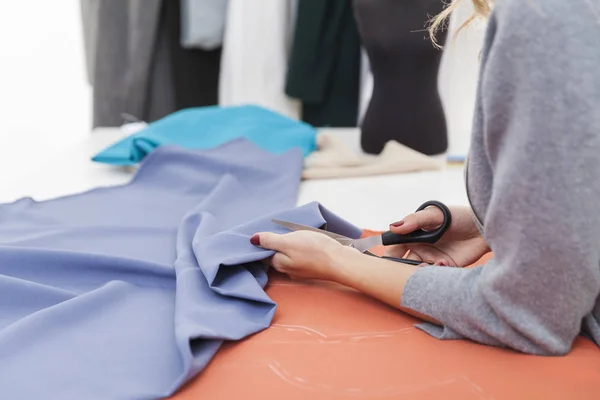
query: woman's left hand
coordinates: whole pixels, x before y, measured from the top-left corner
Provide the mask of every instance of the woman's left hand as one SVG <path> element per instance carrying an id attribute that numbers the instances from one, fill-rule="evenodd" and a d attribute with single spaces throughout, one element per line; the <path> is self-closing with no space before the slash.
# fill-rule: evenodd
<path id="1" fill-rule="evenodd" d="M 258 233 L 251 238 L 251 243 L 266 249 L 277 251 L 272 257 L 267 260 L 268 264 L 277 270 L 294 278 L 307 279 L 336 280 L 339 272 L 340 261 L 347 252 L 356 250 L 343 246 L 333 239 L 323 234 L 307 231 L 298 231 L 286 234 Z"/>
<path id="2" fill-rule="evenodd" d="M 305 231 L 298 231 L 282 235 L 271 233 L 258 233 L 251 238 L 251 244 L 277 252 L 266 262 L 277 270 L 294 278 L 327 280 L 335 282 L 357 290 L 413 315 L 434 323 L 433 319 L 401 307 L 403 289 L 411 275 L 416 271 L 417 267 L 362 254 L 357 249 L 341 245 L 333 239 L 320 233 Z"/>

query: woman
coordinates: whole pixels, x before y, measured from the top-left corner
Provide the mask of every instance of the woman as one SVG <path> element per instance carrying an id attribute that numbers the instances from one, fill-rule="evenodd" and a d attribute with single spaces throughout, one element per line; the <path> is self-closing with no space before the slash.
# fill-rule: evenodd
<path id="1" fill-rule="evenodd" d="M 489 26 L 481 56 L 481 68 L 473 133 L 466 182 L 472 208 L 453 207 L 453 223 L 442 240 L 434 245 L 399 246 L 389 250 L 390 255 L 400 256 L 410 249 L 412 258 L 437 264 L 421 267 L 403 265 L 361 254 L 321 234 L 298 232 L 282 235 L 259 233 L 252 238 L 252 243 L 276 251 L 270 262 L 275 269 L 295 277 L 331 280 L 356 289 L 427 321 L 423 329 L 438 338 L 467 338 L 490 345 L 509 347 L 523 352 L 544 355 L 562 355 L 568 353 L 577 335 L 581 332 L 600 344 L 600 0 L 497 0 L 493 10 L 487 0 L 472 0 L 479 15 L 489 15 Z M 411 215 L 390 227 L 393 232 L 404 234 L 419 228 L 430 229 L 441 224 L 442 214 L 433 207 Z M 448 268 L 443 266 L 465 267 L 490 250 L 494 251 L 494 258 L 481 268 Z M 445 11 L 433 25 L 434 30 L 456 4 Z"/>

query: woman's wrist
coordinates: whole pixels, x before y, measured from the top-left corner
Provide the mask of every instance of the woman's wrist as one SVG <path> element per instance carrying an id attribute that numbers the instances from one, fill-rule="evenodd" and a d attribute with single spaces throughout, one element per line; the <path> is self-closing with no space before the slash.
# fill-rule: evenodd
<path id="1" fill-rule="evenodd" d="M 331 280 L 340 284 L 360 290 L 363 283 L 373 278 L 377 273 L 387 269 L 400 270 L 404 271 L 407 276 L 413 273 L 418 267 L 392 261 L 362 253 L 353 248 L 343 247 L 336 256 L 332 258 L 332 264 L 330 269 L 332 273 Z"/>
<path id="2" fill-rule="evenodd" d="M 330 269 L 331 275 L 330 280 L 348 286 L 353 286 L 349 285 L 351 278 L 355 277 L 358 272 L 357 269 L 360 269 L 362 264 L 369 261 L 368 259 L 373 257 L 364 254 L 355 249 L 348 247 L 342 247 L 331 259 Z"/>
<path id="3" fill-rule="evenodd" d="M 409 278 L 419 267 L 404 264 L 364 254 L 357 251 L 355 249 L 345 248 L 344 251 L 340 251 L 333 259 L 333 263 L 331 266 L 332 275 L 330 280 L 348 287 L 352 288 L 384 302 L 396 308 L 400 308 L 402 294 L 405 286 Z"/>

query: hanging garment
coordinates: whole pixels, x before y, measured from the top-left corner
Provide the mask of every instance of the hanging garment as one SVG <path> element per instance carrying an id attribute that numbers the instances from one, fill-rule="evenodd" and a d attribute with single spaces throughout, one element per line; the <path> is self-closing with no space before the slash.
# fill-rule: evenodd
<path id="1" fill-rule="evenodd" d="M 288 95 L 302 101 L 302 119 L 315 126 L 346 127 L 356 126 L 358 117 L 361 61 L 360 44 L 351 0 L 299 0 L 296 25 L 285 90 Z"/>
<path id="2" fill-rule="evenodd" d="M 191 107 L 209 106 L 218 104 L 218 87 L 221 58 L 221 48 L 211 50 L 191 49 L 183 48 L 180 43 L 182 26 L 180 0 L 163 0 L 163 15 L 167 28 L 170 60 L 172 73 L 173 91 L 176 111 Z"/>
<path id="3" fill-rule="evenodd" d="M 286 0 L 229 0 L 223 49 L 219 87 L 219 104 L 225 106 L 231 105 L 254 104 L 259 105 L 295 119 L 299 118 L 300 106 L 298 102 L 286 96 L 284 90 L 288 56 L 288 46 L 291 22 L 293 15 L 293 2 Z"/>
<path id="4" fill-rule="evenodd" d="M 205 50 L 213 50 L 222 46 L 225 26 L 225 21 L 227 12 L 228 0 L 181 0 L 181 46 L 185 48 L 193 48 Z"/>
<path id="5" fill-rule="evenodd" d="M 413 150 L 395 141 L 391 141 L 386 144 L 383 151 L 378 156 L 368 155 L 360 155 L 355 152 L 337 136 L 321 133 L 317 137 L 317 150 L 309 155 L 305 160 L 302 175 L 302 179 L 318 179 L 339 178 L 380 175 L 440 169 L 444 165 L 440 161 Z"/>
<path id="6" fill-rule="evenodd" d="M 298 221 L 316 227 L 328 223 L 329 229 L 357 238 L 361 232 L 313 203 L 287 212 L 296 202 L 302 159 L 300 152 L 295 150 L 280 156 L 268 154 L 243 139 L 207 152 L 195 152 L 165 146 L 150 155 L 129 184 L 96 190 L 43 202 L 26 199 L 0 206 L 0 394 L 3 399 L 59 399 L 63 400 L 154 399 L 170 395 L 205 367 L 225 340 L 237 340 L 268 327 L 276 306 L 262 290 L 267 281 L 266 267 L 257 261 L 274 254 L 250 245 L 249 238 L 254 232 L 268 230 L 283 233 L 270 219 L 275 218 Z"/>
<path id="7" fill-rule="evenodd" d="M 149 125 L 145 128 L 114 144 L 92 158 L 97 162 L 126 166 L 136 164 L 159 146 L 171 144 L 191 149 L 211 149 L 234 139 L 246 138 L 265 150 L 278 154 L 299 147 L 305 157 L 316 148 L 316 130 L 307 124 L 283 116 L 258 106 L 238 106 L 236 107 L 215 107 L 193 108 L 179 111 Z"/>
<path id="8" fill-rule="evenodd" d="M 130 114 L 141 120 L 154 121 L 176 110 L 173 102 L 169 52 L 166 31 L 161 24 L 161 0 L 138 0 L 116 1 L 81 0 L 84 40 L 88 74 L 88 79 L 93 87 L 93 127 L 106 126 L 120 126 L 123 122 L 123 113 Z"/>

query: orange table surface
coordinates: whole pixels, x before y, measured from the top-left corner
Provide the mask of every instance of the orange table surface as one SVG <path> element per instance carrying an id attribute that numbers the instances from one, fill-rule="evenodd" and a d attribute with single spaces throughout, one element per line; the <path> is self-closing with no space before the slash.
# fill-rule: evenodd
<path id="1" fill-rule="evenodd" d="M 205 370 L 171 399 L 181 400 L 202 399 L 284 399 L 288 400 L 301 399 L 330 400 L 347 399 L 440 399 L 450 400 L 489 399 L 600 399 L 600 349 L 588 339 L 579 338 L 568 356 L 551 358 L 525 355 L 508 350 L 485 346 L 464 340 L 456 341 L 439 341 L 413 327 L 417 320 L 355 291 L 331 283 L 294 281 L 274 272 L 266 291 L 278 306 L 271 328 L 241 341 L 225 344 Z"/>

